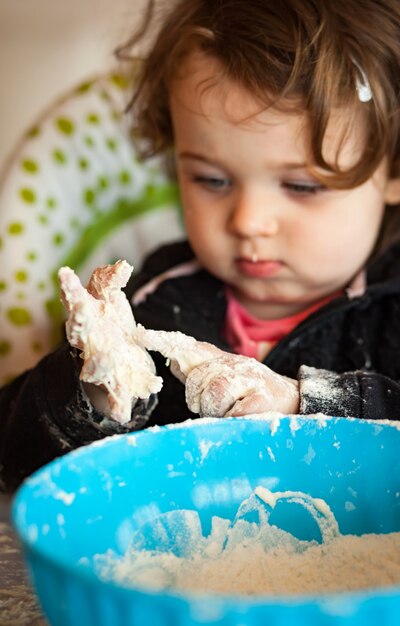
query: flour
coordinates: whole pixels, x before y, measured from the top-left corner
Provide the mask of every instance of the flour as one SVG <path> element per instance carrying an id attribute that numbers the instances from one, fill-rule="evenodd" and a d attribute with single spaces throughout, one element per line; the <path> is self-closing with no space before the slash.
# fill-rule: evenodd
<path id="1" fill-rule="evenodd" d="M 204 537 L 199 516 L 196 511 L 174 511 L 161 515 L 135 534 L 131 546 L 122 557 L 110 552 L 95 557 L 95 569 L 100 577 L 130 587 L 149 589 L 155 591 L 170 590 L 176 593 L 204 593 L 236 595 L 279 595 L 324 594 L 400 584 L 400 532 L 385 534 L 341 535 L 333 514 L 326 502 L 303 493 L 290 491 L 273 493 L 263 487 L 258 487 L 252 495 L 242 502 L 233 521 L 213 516 L 209 534 Z M 278 499 L 299 502 L 312 514 L 321 531 L 323 542 L 301 540 L 269 523 L 269 517 Z M 251 515 L 257 514 L 258 520 L 253 522 Z"/>
<path id="2" fill-rule="evenodd" d="M 345 404 L 346 398 L 346 393 L 350 393 L 350 390 L 344 391 L 342 387 L 338 385 L 337 377 L 335 373 L 326 370 L 318 369 L 313 367 L 302 365 L 300 369 L 301 375 L 301 393 L 304 403 L 304 398 L 310 397 L 314 400 L 317 400 L 322 412 L 329 413 L 332 405 L 339 406 L 341 402 Z M 342 414 L 338 409 L 338 414 Z"/>

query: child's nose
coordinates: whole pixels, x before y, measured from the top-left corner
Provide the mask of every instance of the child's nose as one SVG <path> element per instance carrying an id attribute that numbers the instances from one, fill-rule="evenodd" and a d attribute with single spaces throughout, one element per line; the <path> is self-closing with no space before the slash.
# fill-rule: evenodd
<path id="1" fill-rule="evenodd" d="M 263 236 L 270 237 L 276 235 L 279 230 L 279 221 L 276 208 L 276 199 L 273 199 L 269 194 L 251 193 L 241 193 L 236 199 L 235 205 L 230 216 L 230 221 L 229 226 L 231 231 L 240 236 L 246 237 Z"/>

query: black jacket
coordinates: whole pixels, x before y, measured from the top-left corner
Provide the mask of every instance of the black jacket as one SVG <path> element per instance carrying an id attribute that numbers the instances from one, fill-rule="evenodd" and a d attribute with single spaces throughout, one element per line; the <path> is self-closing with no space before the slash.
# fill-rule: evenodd
<path id="1" fill-rule="evenodd" d="M 338 297 L 306 319 L 268 354 L 264 363 L 277 372 L 300 380 L 300 414 L 323 413 L 329 415 L 377 419 L 400 419 L 400 327 L 400 245 L 396 245 L 367 269 L 367 291 L 360 297 L 352 299 L 345 295 Z M 157 424 L 176 422 L 195 417 L 187 408 L 184 397 L 184 387 L 170 372 L 163 357 L 153 353 L 158 372 L 164 379 L 163 388 L 158 397 L 134 406 L 131 423 L 121 426 L 109 420 L 91 406 L 79 382 L 80 360 L 78 354 L 66 343 L 45 358 L 32 370 L 28 371 L 0 391 L 0 489 L 13 491 L 22 479 L 44 463 L 72 449 L 108 435 L 135 430 Z M 226 303 L 223 284 L 204 270 L 192 274 L 165 280 L 140 304 L 133 307 L 136 320 L 148 328 L 180 331 L 201 340 L 210 342 L 225 350 L 231 351 L 220 332 L 225 319 Z M 126 290 L 129 297 L 155 277 L 194 256 L 186 241 L 163 247 L 148 258 L 141 273 L 130 281 Z"/>

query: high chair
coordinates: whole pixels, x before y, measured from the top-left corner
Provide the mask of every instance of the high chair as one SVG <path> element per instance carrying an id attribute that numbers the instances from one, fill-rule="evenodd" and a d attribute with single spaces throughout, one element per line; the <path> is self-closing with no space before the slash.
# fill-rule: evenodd
<path id="1" fill-rule="evenodd" d="M 32 366 L 61 340 L 65 316 L 60 300 L 56 271 L 63 265 L 71 266 L 85 283 L 95 267 L 124 257 L 138 270 L 145 254 L 162 243 L 183 237 L 177 188 L 163 171 L 161 158 L 140 161 L 130 136 L 128 120 L 124 110 L 131 93 L 127 80 L 121 75 L 111 74 L 88 81 L 69 91 L 43 113 L 21 140 L 0 176 L 0 386 Z"/>

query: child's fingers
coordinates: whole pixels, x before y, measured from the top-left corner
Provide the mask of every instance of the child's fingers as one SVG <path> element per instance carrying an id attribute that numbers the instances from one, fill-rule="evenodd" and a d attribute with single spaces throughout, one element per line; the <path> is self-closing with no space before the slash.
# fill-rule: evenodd
<path id="1" fill-rule="evenodd" d="M 136 337 L 137 342 L 147 349 L 153 351 L 159 352 L 165 357 L 178 365 L 180 371 L 185 378 L 192 369 L 204 363 L 220 357 L 224 352 L 218 348 L 206 342 L 200 342 L 189 336 L 177 331 L 173 332 L 166 331 L 150 330 L 138 325 L 138 331 Z"/>
<path id="2" fill-rule="evenodd" d="M 78 277 L 72 269 L 68 267 L 61 267 L 58 272 L 58 276 L 61 292 L 61 299 L 67 311 L 70 312 L 77 303 L 86 300 L 88 296 Z"/>
<path id="3" fill-rule="evenodd" d="M 187 405 L 191 411 L 205 417 L 221 417 L 229 413 L 237 398 L 231 386 L 229 377 L 224 375 L 218 375 L 211 378 L 202 375 L 204 371 L 207 367 L 207 363 L 193 370 L 189 375 L 187 379 L 185 393 Z"/>
<path id="4" fill-rule="evenodd" d="M 244 398 L 237 400 L 234 404 L 224 415 L 227 416 L 237 417 L 246 415 L 257 414 L 271 411 L 274 409 L 273 402 L 273 398 L 267 393 L 254 392 Z"/>
<path id="5" fill-rule="evenodd" d="M 274 411 L 294 413 L 298 410 L 299 398 L 298 383 L 275 373 L 266 366 L 252 359 L 238 355 L 224 353 L 221 357 L 210 360 L 193 369 L 189 374 L 186 381 L 186 401 L 190 409 L 194 412 L 204 416 L 220 417 L 229 415 L 236 416 Z"/>
<path id="6" fill-rule="evenodd" d="M 186 382 L 186 400 L 189 407 L 192 411 L 204 416 L 212 416 L 221 417 L 228 414 L 237 401 L 259 390 L 264 385 L 252 373 L 254 366 L 252 361 L 242 357 L 225 353 L 223 356 L 206 362 L 193 369 L 188 376 Z"/>
<path id="7" fill-rule="evenodd" d="M 107 265 L 96 268 L 93 272 L 87 286 L 87 290 L 94 298 L 108 301 L 113 299 L 113 294 L 118 293 L 127 283 L 134 268 L 125 260 L 121 260 L 112 265 Z"/>

